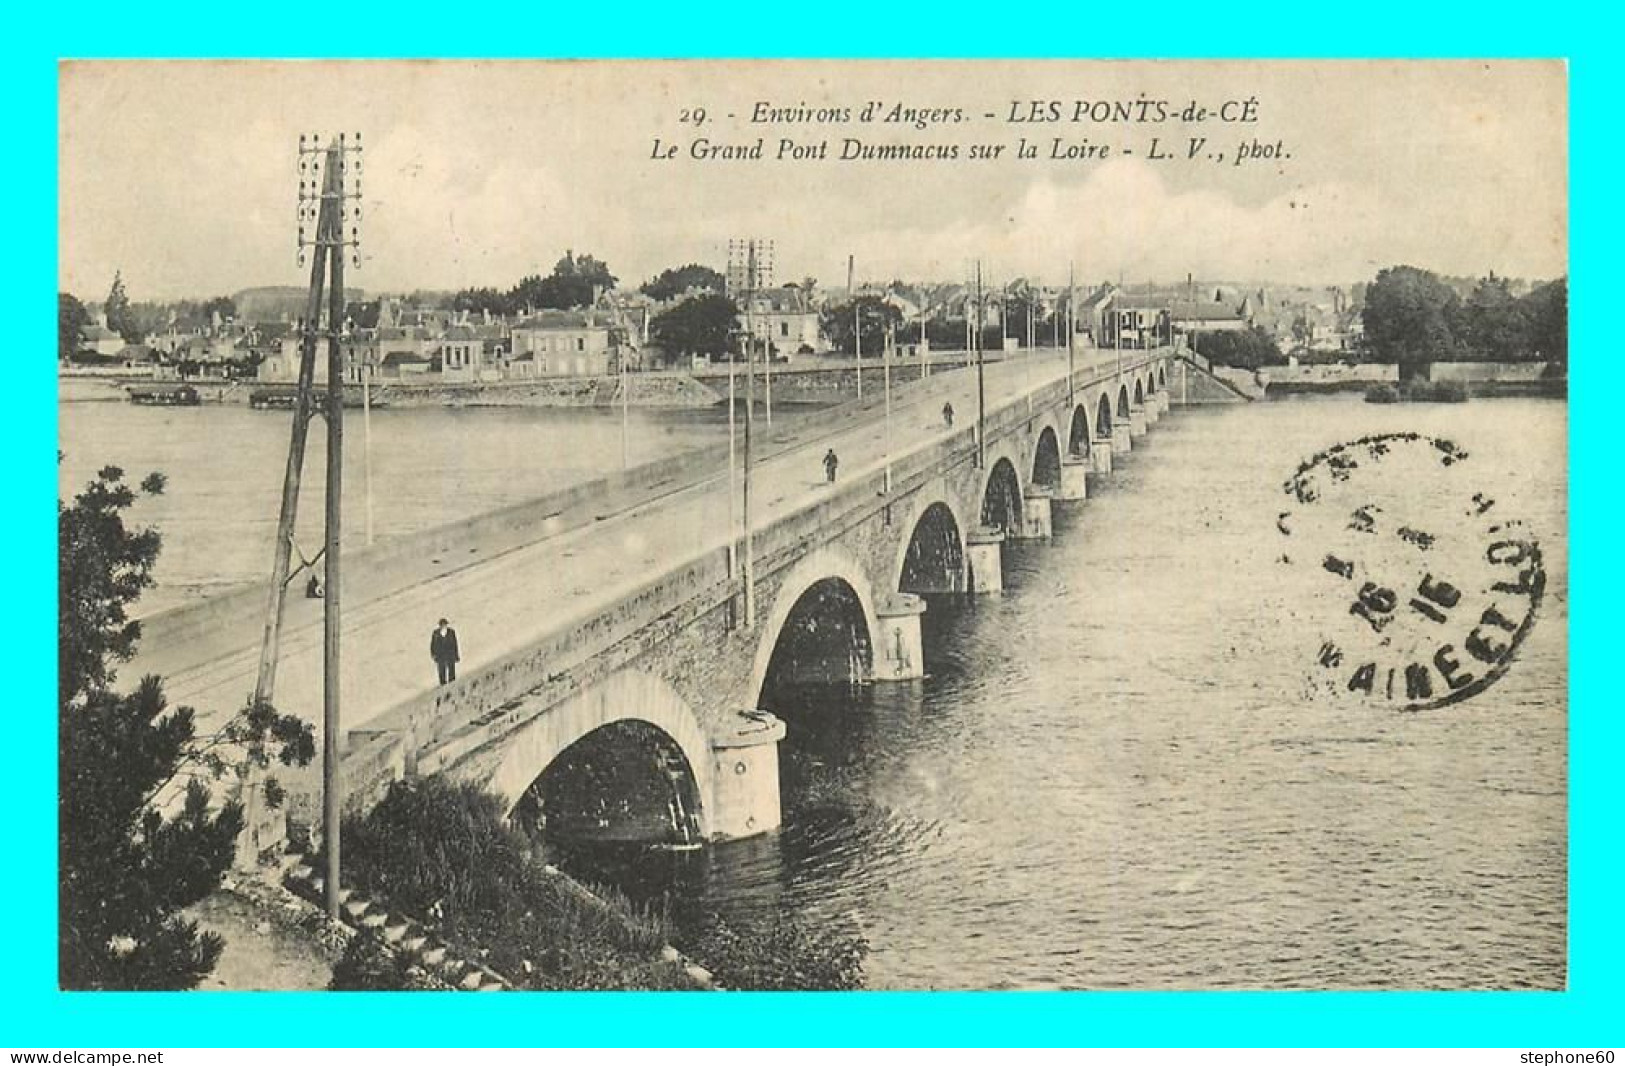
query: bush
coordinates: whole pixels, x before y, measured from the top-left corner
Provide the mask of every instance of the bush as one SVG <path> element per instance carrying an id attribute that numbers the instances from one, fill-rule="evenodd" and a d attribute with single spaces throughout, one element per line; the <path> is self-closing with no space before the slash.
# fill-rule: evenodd
<path id="1" fill-rule="evenodd" d="M 434 927 L 440 935 L 523 987 L 539 989 L 685 989 L 692 986 L 678 966 L 654 957 L 668 940 L 664 919 L 636 911 L 622 895 L 600 901 L 566 878 L 546 873 L 531 857 L 529 838 L 506 823 L 502 801 L 470 785 L 429 778 L 396 782 L 382 802 L 364 818 L 347 820 L 343 831 L 348 878 L 353 887 L 398 911 Z"/>
<path id="2" fill-rule="evenodd" d="M 1395 385 L 1386 383 L 1369 388 L 1365 395 L 1366 402 L 1377 403 L 1420 402 L 1464 402 L 1471 396 L 1465 383 L 1450 381 L 1433 382 L 1421 379 L 1413 379 Z"/>
<path id="3" fill-rule="evenodd" d="M 776 991 L 838 991 L 859 989 L 863 986 L 861 962 L 869 947 L 858 932 L 837 925 L 817 924 L 787 914 L 775 912 L 758 919 L 711 919 L 694 937 L 690 953 L 712 972 L 719 984 L 728 989 Z"/>
<path id="4" fill-rule="evenodd" d="M 1454 381 L 1441 381 L 1439 382 L 1417 382 L 1406 398 L 1414 401 L 1429 402 L 1464 402 L 1471 396 L 1466 383 Z"/>
<path id="5" fill-rule="evenodd" d="M 1254 326 L 1244 330 L 1213 331 L 1197 334 L 1196 351 L 1214 364 L 1253 370 L 1287 363 L 1286 357 L 1268 333 L 1260 327 Z"/>
<path id="6" fill-rule="evenodd" d="M 353 938 L 339 961 L 334 967 L 329 987 L 330 991 L 425 991 L 429 986 L 420 973 L 415 973 L 405 960 L 389 950 L 372 933 L 364 933 Z"/>

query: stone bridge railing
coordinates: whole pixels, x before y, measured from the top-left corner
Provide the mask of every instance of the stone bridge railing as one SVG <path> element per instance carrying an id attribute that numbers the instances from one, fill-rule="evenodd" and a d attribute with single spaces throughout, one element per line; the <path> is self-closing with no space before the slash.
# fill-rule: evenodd
<path id="1" fill-rule="evenodd" d="M 345 761 L 347 809 L 366 809 L 402 774 L 430 774 L 449 767 L 479 747 L 533 719 L 540 712 L 624 667 L 687 626 L 742 594 L 740 579 L 729 574 L 726 543 L 672 561 L 668 568 L 630 589 L 609 608 L 595 607 L 565 621 L 538 643 L 397 706 L 348 734 Z M 803 555 L 914 492 L 923 482 L 969 459 L 977 449 L 975 420 L 967 418 L 962 430 L 892 459 L 889 494 L 884 471 L 872 464 L 812 505 L 783 516 L 754 532 L 755 577 L 758 583 L 799 560 Z M 1033 415 L 1065 404 L 1070 389 L 1062 377 L 987 414 L 985 421 L 989 444 L 1024 428 Z M 1080 391 L 1117 376 L 1116 364 L 1081 370 L 1073 388 Z M 1151 350 L 1123 359 L 1122 370 L 1127 373 L 1167 358 L 1168 350 Z"/>

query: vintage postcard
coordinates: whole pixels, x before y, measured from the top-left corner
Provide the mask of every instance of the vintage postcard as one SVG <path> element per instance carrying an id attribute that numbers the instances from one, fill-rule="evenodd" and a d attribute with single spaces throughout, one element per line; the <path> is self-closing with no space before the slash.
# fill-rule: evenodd
<path id="1" fill-rule="evenodd" d="M 1568 76 L 1558 61 L 64 61 L 60 67 L 60 987 L 65 989 L 1564 990 L 1568 980 Z"/>

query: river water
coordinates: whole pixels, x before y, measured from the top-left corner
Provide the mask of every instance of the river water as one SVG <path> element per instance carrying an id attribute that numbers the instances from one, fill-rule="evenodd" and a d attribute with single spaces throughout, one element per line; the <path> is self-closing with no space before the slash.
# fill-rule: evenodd
<path id="1" fill-rule="evenodd" d="M 972 602 L 932 599 L 926 632 L 928 680 L 918 685 L 801 688 L 769 704 L 791 727 L 782 749 L 783 832 L 674 860 L 597 852 L 566 856 L 581 872 L 615 881 L 637 899 L 668 898 L 680 929 L 714 914 L 750 921 L 777 907 L 816 928 L 855 930 L 868 944 L 863 977 L 868 988 L 1322 989 L 1561 988 L 1566 981 L 1566 406 L 1530 399 L 1382 408 L 1340 397 L 1174 412 L 1105 480 L 1092 480 L 1090 501 L 1058 509 L 1052 543 L 1007 548 L 1004 596 Z M 1480 695 L 1447 707 L 1411 714 L 1353 693 L 1314 692 L 1309 684 L 1323 627 L 1348 612 L 1278 530 L 1283 484 L 1302 460 L 1344 440 L 1407 430 L 1450 439 L 1470 452 L 1472 478 L 1541 543 L 1549 584 L 1536 621 L 1509 671 Z"/>
<path id="2" fill-rule="evenodd" d="M 580 871 L 617 880 L 634 898 L 665 898 L 680 927 L 705 915 L 757 917 L 774 909 L 864 937 L 863 979 L 869 988 L 1562 988 L 1566 980 L 1567 574 L 1566 405 L 1521 398 L 1379 408 L 1345 396 L 1172 412 L 1105 478 L 1091 480 L 1089 502 L 1058 506 L 1052 542 L 1006 547 L 1005 594 L 973 602 L 933 599 L 925 631 L 928 678 L 919 684 L 803 689 L 778 696 L 792 733 L 781 749 L 785 820 L 781 833 L 671 858 L 573 855 Z M 1468 701 L 1412 714 L 1359 694 L 1310 689 L 1323 620 L 1348 608 L 1307 577 L 1277 528 L 1284 482 L 1306 458 L 1345 440 L 1403 430 L 1450 438 L 1471 453 L 1470 474 L 1541 543 L 1548 584 L 1535 621 L 1506 675 Z M 105 462 L 169 473 L 171 493 L 147 515 L 166 535 L 161 577 L 171 598 L 265 566 L 287 420 L 228 407 L 165 411 L 71 402 L 63 406 L 64 491 Z M 502 505 L 620 463 L 618 419 L 594 411 L 398 411 L 373 420 L 375 476 L 396 490 L 378 497 L 379 534 Z M 718 439 L 726 429 L 710 415 L 637 413 L 634 460 Z"/>
<path id="3" fill-rule="evenodd" d="M 241 404 L 209 404 L 193 407 L 138 407 L 122 401 L 122 393 L 98 382 L 67 381 L 59 415 L 59 493 L 71 496 L 108 463 L 120 466 L 131 481 L 157 470 L 169 481 L 164 495 L 139 499 L 130 517 L 161 530 L 164 546 L 154 570 L 155 586 L 143 596 L 136 613 L 148 614 L 269 575 L 291 420 L 289 412 L 254 411 Z M 495 407 L 475 409 L 427 408 L 374 410 L 370 417 L 373 532 L 380 539 L 468 518 L 617 470 L 623 462 L 619 411 Z M 633 409 L 629 417 L 627 459 L 633 465 L 727 439 L 726 411 Z M 366 451 L 362 411 L 346 411 L 344 542 L 348 549 L 361 546 L 366 539 Z M 321 548 L 326 455 L 324 422 L 318 418 L 310 424 L 297 540 L 307 557 Z"/>

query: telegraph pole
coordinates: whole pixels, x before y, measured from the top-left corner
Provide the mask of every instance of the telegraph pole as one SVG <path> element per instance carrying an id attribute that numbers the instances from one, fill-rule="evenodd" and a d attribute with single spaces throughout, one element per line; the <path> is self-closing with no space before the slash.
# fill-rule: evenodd
<path id="1" fill-rule="evenodd" d="M 323 148 L 319 136 L 299 137 L 300 184 L 297 211 L 299 260 L 302 264 L 307 246 L 313 252 L 290 448 L 285 472 L 270 595 L 254 696 L 255 704 L 272 701 L 287 586 L 289 582 L 300 484 L 309 422 L 314 413 L 314 372 L 325 272 L 328 276 L 328 363 L 325 414 L 328 430 L 324 545 L 319 554 L 325 565 L 323 636 L 323 839 L 327 857 L 324 884 L 325 907 L 330 918 L 338 915 L 340 878 L 339 814 L 342 806 L 339 772 L 340 686 L 342 436 L 344 367 L 344 256 L 349 248 L 359 266 L 361 135 L 349 143 L 343 133 Z M 301 569 L 315 564 L 301 558 Z"/>
<path id="2" fill-rule="evenodd" d="M 746 402 L 743 439 L 743 483 L 742 506 L 744 548 L 743 567 L 745 629 L 754 630 L 755 606 L 752 516 L 751 509 L 751 486 L 753 455 L 754 387 L 754 333 L 747 329 L 746 346 Z M 747 277 L 754 278 L 756 268 L 754 241 L 748 251 Z"/>
<path id="3" fill-rule="evenodd" d="M 929 357 L 929 348 L 926 327 L 926 308 L 924 299 L 922 298 L 920 309 L 920 342 L 921 380 L 928 379 L 930 374 Z"/>
<path id="4" fill-rule="evenodd" d="M 736 392 L 735 387 L 736 367 L 734 359 L 730 352 L 728 378 L 728 477 L 727 484 L 728 506 L 728 541 L 727 554 L 728 576 L 731 581 L 737 574 L 738 532 L 736 489 L 737 474 L 736 445 Z"/>
<path id="5" fill-rule="evenodd" d="M 621 454 L 623 471 L 629 469 L 629 371 L 630 334 L 623 328 L 623 339 L 618 358 L 619 384 L 621 396 Z"/>
<path id="6" fill-rule="evenodd" d="M 891 401 L 891 363 L 895 339 L 893 327 L 888 323 L 885 332 L 883 352 L 884 429 L 885 462 L 883 483 L 885 493 L 890 495 L 892 483 L 892 468 L 891 464 L 892 450 Z"/>
<path id="7" fill-rule="evenodd" d="M 861 404 L 863 393 L 861 327 L 861 320 L 854 278 L 855 257 L 849 253 L 848 276 L 848 291 L 853 307 L 854 339 L 856 362 L 856 399 Z"/>
<path id="8" fill-rule="evenodd" d="M 370 381 L 373 369 L 371 362 L 364 354 L 362 367 L 363 387 L 363 439 L 365 510 L 365 523 L 366 545 L 370 548 L 374 543 L 374 516 L 372 478 L 370 416 Z"/>
<path id="9" fill-rule="evenodd" d="M 1076 337 L 1075 318 L 1076 291 L 1075 286 L 1075 265 L 1069 261 L 1069 280 L 1066 315 L 1068 331 L 1067 355 L 1068 359 L 1068 398 L 1069 410 L 1075 407 L 1075 341 Z M 1061 316 L 1057 314 L 1057 326 Z"/>
<path id="10" fill-rule="evenodd" d="M 340 322 L 344 311 L 344 253 L 339 247 L 330 254 L 329 321 L 326 419 L 327 427 L 324 548 L 326 575 L 324 600 L 323 767 L 323 837 L 327 860 L 324 882 L 325 906 L 330 917 L 338 916 L 341 867 L 340 831 L 342 783 L 339 770 L 341 714 L 341 534 L 342 516 L 344 360 Z M 330 167 L 336 155 L 342 181 L 343 155 L 329 153 Z"/>
<path id="11" fill-rule="evenodd" d="M 977 373 L 977 468 L 985 468 L 985 411 L 984 348 L 981 325 L 982 311 L 982 286 L 981 265 L 979 259 L 976 264 L 976 276 L 975 285 L 977 328 L 975 334 L 975 350 Z"/>

